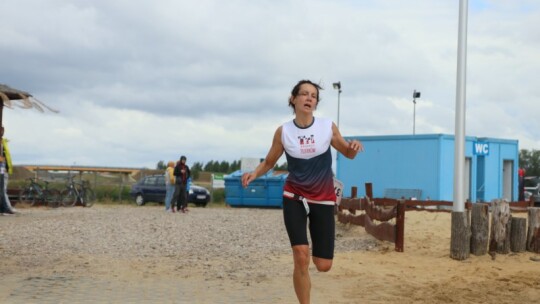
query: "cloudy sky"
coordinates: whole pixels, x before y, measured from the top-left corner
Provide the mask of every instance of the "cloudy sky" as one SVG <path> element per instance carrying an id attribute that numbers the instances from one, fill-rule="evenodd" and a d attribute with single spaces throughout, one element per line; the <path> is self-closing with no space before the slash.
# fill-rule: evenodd
<path id="1" fill-rule="evenodd" d="M 159 160 L 177 160 L 181 154 L 188 156 L 188 163 L 266 156 L 275 128 L 293 117 L 286 103 L 292 87 L 299 79 L 310 79 L 324 86 L 316 115 L 330 117 L 337 123 L 337 92 L 331 84 L 340 80 L 343 90 L 340 100 L 340 129 L 344 135 L 382 135 L 413 134 L 413 94 L 414 89 L 422 94 L 416 105 L 416 134 L 454 133 L 459 0 L 310 0 L 228 0 L 165 0 L 159 1 L 121 0 L 1 0 L 0 5 L 0 82 L 30 93 L 60 113 L 40 113 L 34 110 L 4 109 L 3 120 L 15 164 L 74 165 L 153 168 Z M 472 136 L 518 139 L 521 149 L 540 149 L 540 3 L 536 0 L 469 0 L 466 134 Z"/>

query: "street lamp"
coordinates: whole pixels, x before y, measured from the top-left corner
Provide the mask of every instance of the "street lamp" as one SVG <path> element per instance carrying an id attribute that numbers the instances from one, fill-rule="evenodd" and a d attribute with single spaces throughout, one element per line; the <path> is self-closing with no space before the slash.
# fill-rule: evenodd
<path id="1" fill-rule="evenodd" d="M 335 82 L 337 83 L 333 83 L 333 88 L 338 90 L 338 103 L 337 120 L 337 126 L 339 129 L 340 113 L 340 95 L 342 91 L 341 88 L 341 83 L 339 82 Z"/>
<path id="2" fill-rule="evenodd" d="M 414 90 L 413 95 L 413 102 L 414 106 L 413 115 L 413 135 L 415 135 L 415 114 L 416 102 L 416 98 L 420 98 L 421 94 L 421 93 Z"/>

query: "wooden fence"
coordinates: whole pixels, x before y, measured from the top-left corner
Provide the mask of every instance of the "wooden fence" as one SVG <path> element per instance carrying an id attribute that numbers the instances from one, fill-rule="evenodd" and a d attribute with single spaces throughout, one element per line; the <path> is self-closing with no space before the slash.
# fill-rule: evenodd
<path id="1" fill-rule="evenodd" d="M 357 198 L 357 187 L 351 187 L 351 198 L 342 198 L 340 204 L 337 208 L 337 218 L 339 222 L 346 224 L 348 223 L 364 227 L 367 232 L 379 240 L 387 241 L 395 243 L 395 251 L 400 252 L 404 252 L 404 243 L 405 211 L 412 211 L 443 212 L 452 212 L 453 202 L 445 201 L 426 201 L 405 199 L 377 198 L 373 198 L 371 183 L 365 183 L 365 189 L 366 197 L 362 198 Z M 528 208 L 534 206 L 534 201 L 513 202 L 508 203 L 512 212 L 527 212 Z M 473 204 L 469 202 L 465 202 L 465 210 L 472 210 Z M 485 203 L 489 209 L 490 203 Z M 357 215 L 357 211 L 364 211 L 360 213 Z"/>
<path id="2" fill-rule="evenodd" d="M 404 200 L 386 199 L 373 199 L 372 192 L 372 188 L 371 184 L 366 184 L 366 198 L 357 198 L 357 188 L 352 186 L 351 198 L 342 198 L 340 204 L 337 209 L 337 217 L 339 222 L 344 223 L 350 223 L 364 227 L 368 233 L 378 239 L 395 243 L 395 250 L 399 252 L 403 252 L 404 246 L 404 235 L 405 205 Z M 357 215 L 355 211 L 364 211 L 364 213 Z M 396 220 L 393 225 L 390 221 L 395 218 Z M 375 221 L 381 222 L 378 225 Z M 344 212 L 346 209 L 348 213 Z"/>

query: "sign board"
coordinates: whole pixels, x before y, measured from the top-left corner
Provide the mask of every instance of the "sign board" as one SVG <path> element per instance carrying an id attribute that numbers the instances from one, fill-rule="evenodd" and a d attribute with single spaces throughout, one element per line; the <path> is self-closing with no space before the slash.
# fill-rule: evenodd
<path id="1" fill-rule="evenodd" d="M 259 164 L 260 164 L 261 160 L 260 158 L 241 158 L 241 171 L 244 172 L 249 172 L 254 171 Z"/>
<path id="2" fill-rule="evenodd" d="M 334 187 L 336 195 L 336 204 L 338 205 L 340 204 L 343 193 L 343 188 L 344 186 L 342 182 L 335 178 L 334 179 Z"/>
<path id="3" fill-rule="evenodd" d="M 212 174 L 212 188 L 215 189 L 221 188 L 225 188 L 224 177 L 224 175 L 222 174 Z"/>
<path id="4" fill-rule="evenodd" d="M 484 156 L 489 155 L 489 143 L 481 142 L 473 142 L 473 154 L 475 155 Z"/>

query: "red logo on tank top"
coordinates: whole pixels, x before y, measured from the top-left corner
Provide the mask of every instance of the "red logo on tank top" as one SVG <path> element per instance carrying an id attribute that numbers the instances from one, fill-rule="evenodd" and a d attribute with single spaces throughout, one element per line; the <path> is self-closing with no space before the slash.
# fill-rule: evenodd
<path id="1" fill-rule="evenodd" d="M 314 153 L 316 152 L 314 135 L 306 136 L 302 135 L 304 136 L 298 136 L 300 146 L 300 150 L 301 154 L 307 154 Z"/>

